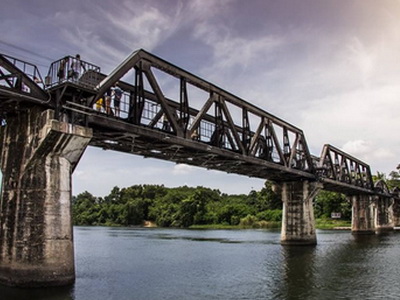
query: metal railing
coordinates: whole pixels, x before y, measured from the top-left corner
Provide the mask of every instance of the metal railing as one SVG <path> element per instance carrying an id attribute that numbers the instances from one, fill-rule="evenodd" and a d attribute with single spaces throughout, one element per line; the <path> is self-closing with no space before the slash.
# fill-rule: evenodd
<path id="1" fill-rule="evenodd" d="M 70 56 L 66 56 L 52 63 L 50 67 L 47 75 L 45 79 L 46 87 L 53 87 L 65 83 L 70 83 L 86 88 L 93 89 L 99 83 L 101 79 L 100 74 L 100 67 L 79 59 L 79 58 Z"/>
<path id="2" fill-rule="evenodd" d="M 8 60 L 12 64 L 26 75 L 34 82 L 43 89 L 45 85 L 39 70 L 36 65 L 21 60 L 4 54 L 0 54 L 2 56 Z M 0 85 L 10 87 L 14 87 L 25 92 L 30 92 L 29 87 L 22 82 L 22 78 L 16 74 L 11 74 L 5 69 L 0 67 L 0 76 L 1 74 Z"/>

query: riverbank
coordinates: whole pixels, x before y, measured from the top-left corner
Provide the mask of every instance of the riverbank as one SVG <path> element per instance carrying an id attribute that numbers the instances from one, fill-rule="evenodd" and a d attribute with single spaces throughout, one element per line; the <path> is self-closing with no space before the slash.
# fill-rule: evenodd
<path id="1" fill-rule="evenodd" d="M 233 229 L 231 230 L 244 229 L 281 229 L 281 222 L 256 221 L 251 223 L 242 223 L 238 225 L 220 224 L 211 224 L 193 225 L 186 228 L 191 229 L 197 229 L 222 230 L 226 230 Z M 316 228 L 321 229 L 328 230 L 326 229 L 335 230 L 351 230 L 351 221 L 342 220 L 320 219 L 316 219 Z M 149 221 L 145 220 L 141 225 L 131 226 L 128 227 L 149 228 L 175 228 L 173 227 L 165 227 L 159 226 L 153 221 Z M 118 227 L 126 227 L 119 224 L 108 223 L 104 224 L 98 224 L 93 226 Z M 400 228 L 397 229 L 400 230 Z"/>
<path id="2" fill-rule="evenodd" d="M 274 228 L 278 229 L 282 227 L 280 222 L 268 222 L 262 221 L 264 222 L 259 222 L 249 225 L 237 225 L 217 224 L 195 225 L 190 226 L 189 229 L 215 229 L 213 230 L 222 229 L 270 229 Z M 328 229 L 332 230 L 343 229 L 341 230 L 347 229 L 351 229 L 351 221 L 341 220 L 320 219 L 316 219 L 316 229 L 322 229 L 326 230 Z"/>
<path id="3" fill-rule="evenodd" d="M 343 220 L 338 220 L 326 219 L 322 218 L 320 219 L 316 219 L 316 228 L 319 229 L 346 229 L 351 228 L 351 221 Z"/>

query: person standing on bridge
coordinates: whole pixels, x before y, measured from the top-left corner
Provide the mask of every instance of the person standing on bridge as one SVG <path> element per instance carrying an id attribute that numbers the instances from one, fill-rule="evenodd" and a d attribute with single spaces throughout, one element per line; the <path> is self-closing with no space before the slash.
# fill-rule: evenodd
<path id="1" fill-rule="evenodd" d="M 111 89 L 108 89 L 104 95 L 105 103 L 105 109 L 107 114 L 112 115 L 113 115 L 113 112 L 111 108 L 111 97 L 112 93 Z"/>
<path id="2" fill-rule="evenodd" d="M 60 84 L 65 78 L 65 74 L 66 66 L 68 62 L 68 57 L 64 57 L 64 58 L 60 60 L 59 64 L 59 68 L 57 74 L 57 76 Z"/>
<path id="3" fill-rule="evenodd" d="M 100 98 L 96 101 L 95 106 L 97 111 L 102 112 L 102 110 L 104 106 L 103 102 L 103 98 Z"/>
<path id="4" fill-rule="evenodd" d="M 78 54 L 77 53 L 74 59 L 72 59 L 71 68 L 72 72 L 72 76 L 73 81 L 77 81 L 79 79 L 82 67 L 83 68 L 85 72 L 86 71 L 85 67 L 81 60 L 80 59 L 80 55 Z"/>
<path id="5" fill-rule="evenodd" d="M 165 113 L 163 113 L 162 118 L 162 130 L 165 131 L 171 131 L 171 127 L 168 119 Z"/>
<path id="6" fill-rule="evenodd" d="M 113 100 L 115 116 L 120 117 L 120 104 L 123 92 L 121 88 L 117 85 L 119 84 L 115 84 L 112 90 L 112 93 L 114 97 Z"/>

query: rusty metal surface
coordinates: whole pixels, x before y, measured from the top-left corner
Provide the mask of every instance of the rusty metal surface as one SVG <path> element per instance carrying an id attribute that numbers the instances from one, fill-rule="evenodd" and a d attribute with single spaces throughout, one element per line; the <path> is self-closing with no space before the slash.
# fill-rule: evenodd
<path id="1" fill-rule="evenodd" d="M 56 80 L 55 76 L 62 59 L 52 63 L 47 76 L 48 86 L 42 89 L 35 84 L 33 93 L 21 92 L 11 85 L 8 74 L 24 74 L 3 57 L 0 61 L 0 112 L 20 109 L 25 105 L 43 105 L 55 110 L 55 117 L 73 123 L 93 128 L 92 146 L 119 151 L 212 169 L 275 181 L 310 180 L 321 180 L 327 189 L 348 194 L 366 193 L 370 194 L 374 193 L 370 168 L 367 164 L 330 145 L 325 145 L 319 159 L 311 155 L 303 131 L 289 123 L 203 79 L 143 50 L 136 50 L 108 75 L 101 74 L 97 66 L 84 62 L 86 72 L 77 80 Z M 119 109 L 115 108 L 107 96 L 116 85 L 122 90 Z M 48 94 L 52 95 L 49 101 L 43 102 Z M 102 98 L 102 104 L 95 103 Z M 176 96 L 167 98 L 167 94 Z M 68 57 L 68 62 L 74 58 Z"/>
<path id="2" fill-rule="evenodd" d="M 323 147 L 318 167 L 319 177 L 323 179 L 325 184 L 326 188 L 334 191 L 346 193 L 352 193 L 352 191 L 356 193 L 372 193 L 374 189 L 371 171 L 369 165 L 331 145 L 327 144 Z"/>

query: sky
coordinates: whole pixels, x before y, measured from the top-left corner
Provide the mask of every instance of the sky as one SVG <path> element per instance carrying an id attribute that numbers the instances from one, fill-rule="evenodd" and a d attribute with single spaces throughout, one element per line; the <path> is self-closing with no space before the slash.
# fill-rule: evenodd
<path id="1" fill-rule="evenodd" d="M 142 48 L 228 91 L 302 129 L 312 154 L 319 156 L 324 144 L 331 144 L 369 164 L 374 174 L 378 171 L 388 174 L 400 163 L 400 138 L 398 134 L 400 122 L 400 0 L 394 0 L 182 0 L 101 0 L 72 0 L 66 1 L 50 0 L 2 0 L 0 14 L 0 52 L 35 63 L 45 75 L 50 63 L 66 55 L 80 54 L 82 59 L 100 66 L 103 73 L 109 73 L 133 51 Z M 162 184 L 168 187 L 183 186 L 204 186 L 232 194 L 249 193 L 251 189 L 260 190 L 264 184 L 262 180 L 194 167 L 88 147 L 73 175 L 73 195 L 78 194 L 86 190 L 97 196 L 107 195 L 114 186 L 127 187 L 136 184 Z"/>

